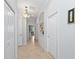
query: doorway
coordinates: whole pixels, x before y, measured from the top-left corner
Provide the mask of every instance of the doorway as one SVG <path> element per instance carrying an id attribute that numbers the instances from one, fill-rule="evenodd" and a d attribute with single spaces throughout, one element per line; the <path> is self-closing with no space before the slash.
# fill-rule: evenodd
<path id="1" fill-rule="evenodd" d="M 33 42 L 35 38 L 35 26 L 33 25 L 29 25 L 29 40 L 33 38 Z"/>

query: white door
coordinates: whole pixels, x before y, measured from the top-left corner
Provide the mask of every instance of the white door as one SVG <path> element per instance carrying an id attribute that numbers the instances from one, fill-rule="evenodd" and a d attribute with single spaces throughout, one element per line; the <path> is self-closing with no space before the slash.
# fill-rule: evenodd
<path id="1" fill-rule="evenodd" d="M 56 46 L 57 42 L 56 44 L 57 40 L 56 35 L 57 37 L 56 32 L 57 34 L 56 28 L 57 30 L 56 25 L 56 17 L 54 16 L 53 18 L 53 16 L 50 18 L 48 18 L 47 23 L 47 31 L 48 41 L 47 45 L 48 43 L 48 50 L 55 58 L 56 59 L 57 55 L 57 44 Z"/>
<path id="2" fill-rule="evenodd" d="M 5 57 L 3 58 L 8 59 L 14 59 L 14 20 L 15 16 L 14 15 L 9 8 L 5 2 L 4 7 L 4 35 L 5 33 L 4 38 L 4 53 Z"/>

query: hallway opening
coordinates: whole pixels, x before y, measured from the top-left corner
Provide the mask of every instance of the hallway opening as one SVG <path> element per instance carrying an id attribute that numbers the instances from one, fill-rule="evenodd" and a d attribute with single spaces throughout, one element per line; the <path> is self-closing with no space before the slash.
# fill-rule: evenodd
<path id="1" fill-rule="evenodd" d="M 33 25 L 29 25 L 29 39 L 33 38 L 31 37 L 34 36 L 35 36 L 35 27 Z"/>
<path id="2" fill-rule="evenodd" d="M 31 25 L 30 24 L 28 25 L 28 30 L 25 31 L 28 31 L 29 36 L 28 37 L 30 38 L 26 40 L 27 44 L 26 45 L 21 45 L 16 47 L 18 47 L 17 49 L 19 50 L 17 51 L 17 56 L 19 57 L 17 59 L 54 59 L 54 57 L 50 54 L 43 50 L 43 48 L 39 45 L 38 39 L 36 39 L 35 35 L 36 36 L 36 27 L 34 25 Z M 28 30 L 29 30 L 29 31 Z"/>

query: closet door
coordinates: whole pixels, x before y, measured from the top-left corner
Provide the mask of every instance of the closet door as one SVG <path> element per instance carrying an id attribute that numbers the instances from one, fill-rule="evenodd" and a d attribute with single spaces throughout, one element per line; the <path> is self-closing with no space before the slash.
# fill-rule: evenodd
<path id="1" fill-rule="evenodd" d="M 14 59 L 14 37 L 15 39 L 14 34 L 14 22 L 15 16 L 11 11 L 5 2 L 4 7 L 4 51 L 5 57 L 3 58 L 8 59 Z"/>
<path id="2" fill-rule="evenodd" d="M 47 33 L 48 37 L 48 50 L 56 59 L 57 55 L 57 36 L 56 38 L 57 34 L 57 33 L 56 29 L 57 31 L 56 24 L 57 24 L 56 20 L 56 16 L 53 17 L 53 16 L 50 18 L 48 18 L 47 25 L 48 23 L 47 27 L 47 31 L 48 35 Z"/>

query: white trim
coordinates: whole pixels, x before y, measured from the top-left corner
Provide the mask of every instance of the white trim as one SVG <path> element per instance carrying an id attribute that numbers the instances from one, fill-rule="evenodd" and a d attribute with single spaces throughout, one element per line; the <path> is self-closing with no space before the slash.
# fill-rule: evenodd
<path id="1" fill-rule="evenodd" d="M 15 12 L 10 5 L 6 0 L 4 0 L 4 2 L 11 12 L 13 14 L 15 14 Z"/>

